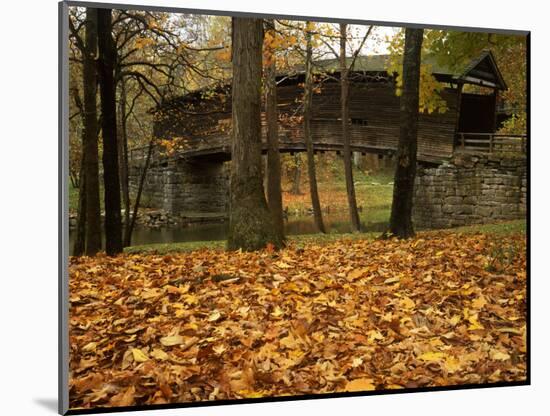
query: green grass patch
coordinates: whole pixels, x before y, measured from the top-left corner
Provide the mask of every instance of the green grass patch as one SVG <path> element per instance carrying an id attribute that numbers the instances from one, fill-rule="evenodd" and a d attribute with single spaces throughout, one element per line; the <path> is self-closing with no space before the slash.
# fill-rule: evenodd
<path id="1" fill-rule="evenodd" d="M 69 213 L 78 213 L 79 188 L 74 187 L 70 180 L 69 183 Z M 104 205 L 104 191 L 102 182 L 100 180 L 100 206 L 103 211 Z"/>
<path id="2" fill-rule="evenodd" d="M 447 231 L 454 233 L 464 233 L 468 234 L 475 233 L 480 233 L 500 235 L 519 234 L 526 234 L 527 227 L 525 218 L 520 220 L 506 221 L 494 223 L 466 226 L 450 229 Z"/>
<path id="3" fill-rule="evenodd" d="M 202 249 L 208 249 L 221 250 L 225 249 L 225 240 L 218 241 L 203 241 L 172 243 L 164 243 L 132 246 L 125 249 L 125 252 L 129 254 L 164 254 L 174 252 L 189 252 Z M 516 220 L 490 224 L 476 225 L 443 230 L 432 230 L 418 232 L 419 236 L 443 232 L 447 232 L 451 234 L 464 233 L 468 234 L 475 233 L 483 233 L 493 235 L 526 234 L 526 220 Z M 287 237 L 288 243 L 296 247 L 302 247 L 312 244 L 321 245 L 344 239 L 349 240 L 359 240 L 364 239 L 371 240 L 380 236 L 381 232 L 369 232 L 365 233 L 338 233 L 295 235 Z"/>
<path id="4" fill-rule="evenodd" d="M 69 212 L 77 212 L 78 210 L 79 189 L 73 186 L 73 185 L 69 180 Z"/>
<path id="5" fill-rule="evenodd" d="M 167 243 L 158 243 L 154 244 L 138 245 L 124 248 L 124 252 L 130 254 L 164 254 L 172 252 L 189 252 L 204 249 L 225 249 L 226 240 L 220 240 L 218 241 L 197 241 L 189 242 Z"/>

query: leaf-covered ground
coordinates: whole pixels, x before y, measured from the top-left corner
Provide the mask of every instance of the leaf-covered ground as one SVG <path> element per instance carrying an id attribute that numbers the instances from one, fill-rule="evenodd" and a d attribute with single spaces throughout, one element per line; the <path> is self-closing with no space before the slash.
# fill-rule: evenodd
<path id="1" fill-rule="evenodd" d="M 434 234 L 407 241 L 340 240 L 321 245 L 292 246 L 277 253 L 271 250 L 249 253 L 208 250 L 160 255 L 123 255 L 118 257 L 72 258 L 70 268 L 70 407 L 120 406 L 348 391 L 358 391 L 525 380 L 526 374 L 526 303 L 525 240 L 523 235 L 493 237 L 483 234 Z"/>

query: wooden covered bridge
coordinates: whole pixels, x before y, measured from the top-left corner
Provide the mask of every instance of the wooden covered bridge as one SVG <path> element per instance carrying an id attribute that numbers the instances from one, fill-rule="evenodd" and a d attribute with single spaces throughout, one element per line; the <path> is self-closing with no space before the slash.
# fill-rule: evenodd
<path id="1" fill-rule="evenodd" d="M 153 134 L 156 138 L 173 143 L 173 152 L 154 151 L 152 166 L 144 191 L 156 204 L 171 212 L 218 212 L 227 210 L 227 173 L 222 163 L 231 159 L 231 85 L 225 85 L 215 89 L 199 90 L 171 100 L 156 109 Z M 507 88 L 491 51 L 485 51 L 462 70 L 454 73 L 432 62 L 433 76 L 446 86 L 440 95 L 446 103 L 447 111 L 419 114 L 418 159 L 420 163 L 439 164 L 450 158 L 455 151 L 477 151 L 492 150 L 497 142 L 508 148 L 509 141 L 516 143 L 515 139 L 500 139 L 496 136 L 498 92 Z M 396 151 L 399 134 L 399 98 L 395 93 L 395 79 L 385 68 L 389 57 L 385 55 L 359 56 L 350 75 L 350 130 L 352 152 L 390 154 Z M 315 151 L 343 151 L 340 111 L 340 91 L 338 65 L 336 59 L 316 62 L 317 80 L 312 106 L 312 138 Z M 302 121 L 302 104 L 304 73 L 299 67 L 293 74 L 278 75 L 277 91 L 279 115 L 279 147 L 281 152 L 305 152 Z M 147 150 L 143 148 L 130 151 L 130 166 L 137 167 L 142 164 Z"/>

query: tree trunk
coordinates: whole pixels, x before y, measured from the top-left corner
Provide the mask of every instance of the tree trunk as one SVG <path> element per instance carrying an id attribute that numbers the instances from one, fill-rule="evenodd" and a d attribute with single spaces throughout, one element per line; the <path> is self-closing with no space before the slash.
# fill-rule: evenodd
<path id="1" fill-rule="evenodd" d="M 78 205 L 76 229 L 76 236 L 73 248 L 73 256 L 81 256 L 85 253 L 86 241 L 86 204 L 86 181 L 84 169 L 84 164 L 82 160 L 81 164 L 80 175 L 80 181 Z M 84 159 L 84 153 L 81 158 Z"/>
<path id="2" fill-rule="evenodd" d="M 346 60 L 346 48 L 347 24 L 340 24 L 340 55 L 341 101 L 342 134 L 343 144 L 343 155 L 346 186 L 351 226 L 351 232 L 358 232 L 360 229 L 360 223 L 356 200 L 355 190 L 353 176 L 353 170 L 349 126 L 349 89 L 348 70 Z"/>
<path id="3" fill-rule="evenodd" d="M 119 126 L 118 144 L 120 175 L 122 199 L 124 207 L 124 234 L 123 245 L 128 247 L 129 243 L 127 240 L 128 233 L 127 231 L 130 225 L 130 201 L 129 188 L 128 165 L 128 143 L 126 117 L 126 88 L 125 79 L 120 79 L 120 90 L 118 114 Z"/>
<path id="4" fill-rule="evenodd" d="M 295 164 L 294 169 L 294 174 L 292 190 L 291 191 L 293 195 L 300 195 L 301 193 L 300 187 L 301 179 L 301 174 L 302 170 L 301 166 L 302 162 L 300 153 L 296 153 L 294 156 L 294 160 Z"/>
<path id="5" fill-rule="evenodd" d="M 414 236 L 414 231 L 412 221 L 412 212 L 414 185 L 416 169 L 417 138 L 419 103 L 419 86 L 422 42 L 423 38 L 423 29 L 413 29 L 407 28 L 405 34 L 405 46 L 403 62 L 403 89 L 400 101 L 400 133 L 397 151 L 397 164 L 395 173 L 393 197 L 389 231 L 393 235 L 399 238 L 408 238 Z"/>
<path id="6" fill-rule="evenodd" d="M 268 206 L 272 215 L 275 228 L 281 239 L 284 239 L 284 232 L 283 209 L 281 183 L 281 166 L 278 137 L 278 112 L 277 108 L 276 69 L 275 52 L 271 50 L 270 61 L 267 66 L 265 79 L 266 81 L 266 101 L 267 137 L 267 200 Z M 270 24 L 274 31 L 274 21 L 271 19 Z"/>
<path id="7" fill-rule="evenodd" d="M 313 144 L 311 134 L 311 113 L 313 88 L 312 69 L 312 46 L 311 33 L 307 28 L 308 22 L 306 22 L 306 67 L 304 93 L 304 135 L 307 153 L 307 160 L 309 180 L 310 191 L 315 224 L 321 234 L 326 232 L 323 221 L 317 186 Z"/>
<path id="8" fill-rule="evenodd" d="M 276 231 L 265 197 L 262 178 L 261 147 L 261 86 L 262 64 L 263 24 L 262 19 L 243 18 L 234 17 L 232 21 L 232 58 L 233 74 L 232 97 L 232 150 L 231 173 L 230 218 L 227 247 L 231 250 L 243 249 L 247 251 L 261 249 L 271 242 L 276 248 L 281 247 L 283 243 L 280 236 Z"/>
<path id="9" fill-rule="evenodd" d="M 154 146 L 155 139 L 152 137 L 149 143 L 145 164 L 145 165 L 141 174 L 137 192 L 136 197 L 134 202 L 134 206 L 132 214 L 131 219 L 127 228 L 125 228 L 124 241 L 125 246 L 131 246 L 131 241 L 132 235 L 135 225 L 137 218 L 142 194 L 148 169 L 150 165 L 150 162 Z"/>
<path id="10" fill-rule="evenodd" d="M 106 251 L 108 255 L 115 255 L 122 252 L 121 200 L 120 195 L 120 184 L 118 158 L 115 85 L 114 78 L 114 68 L 116 53 L 113 43 L 112 34 L 111 9 L 98 9 L 98 36 L 99 58 L 98 66 L 99 72 L 102 121 L 104 183 Z"/>
<path id="11" fill-rule="evenodd" d="M 101 218 L 99 174 L 98 137 L 97 98 L 97 67 L 96 63 L 97 45 L 97 8 L 86 8 L 85 46 L 86 50 L 83 54 L 83 102 L 84 109 L 83 122 L 84 126 L 83 133 L 83 153 L 84 175 L 86 179 L 86 201 L 85 205 L 86 221 L 86 236 L 85 251 L 87 255 L 92 256 L 101 250 Z"/>

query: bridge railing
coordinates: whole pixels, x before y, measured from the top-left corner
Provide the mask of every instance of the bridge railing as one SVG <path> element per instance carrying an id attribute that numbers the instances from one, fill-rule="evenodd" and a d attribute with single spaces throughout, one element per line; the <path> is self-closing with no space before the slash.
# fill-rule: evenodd
<path id="1" fill-rule="evenodd" d="M 527 135 L 515 135 L 488 133 L 472 133 L 458 132 L 458 149 L 464 152 L 473 153 L 494 154 L 492 153 L 507 154 L 521 154 L 526 155 L 527 151 Z"/>

